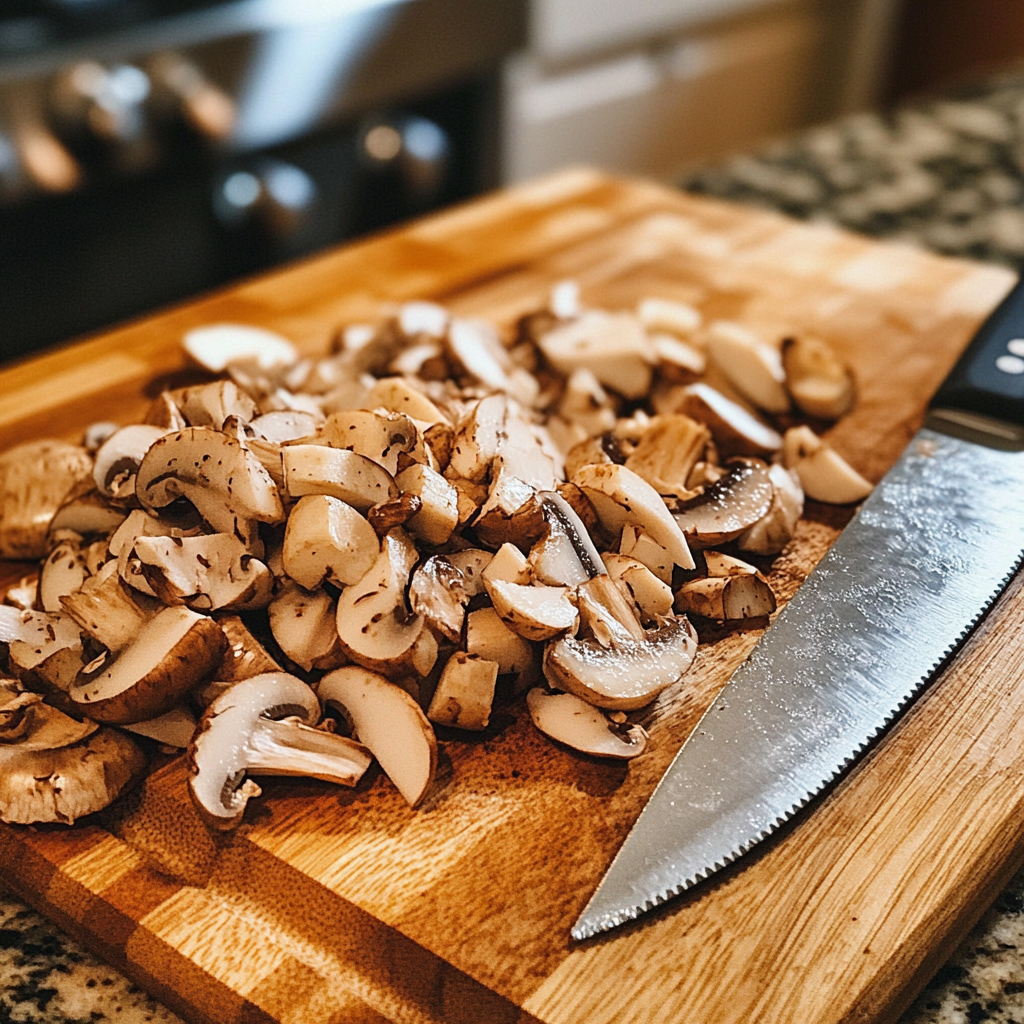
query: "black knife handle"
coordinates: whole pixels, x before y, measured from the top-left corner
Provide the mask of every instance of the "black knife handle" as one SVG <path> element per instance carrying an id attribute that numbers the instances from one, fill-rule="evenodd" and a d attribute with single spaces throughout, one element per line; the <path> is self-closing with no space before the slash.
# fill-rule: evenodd
<path id="1" fill-rule="evenodd" d="M 1024 278 L 1012 290 L 983 324 L 930 403 L 930 409 L 958 410 L 979 414 L 988 418 L 1024 426 Z"/>

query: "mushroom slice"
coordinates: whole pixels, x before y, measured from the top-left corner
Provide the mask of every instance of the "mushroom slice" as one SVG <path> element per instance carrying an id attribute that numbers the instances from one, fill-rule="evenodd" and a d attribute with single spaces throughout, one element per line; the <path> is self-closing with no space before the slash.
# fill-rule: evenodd
<path id="1" fill-rule="evenodd" d="M 480 594 L 486 593 L 483 576 L 483 571 L 495 555 L 492 552 L 477 548 L 468 548 L 463 550 L 450 553 L 445 556 L 462 576 L 464 588 L 469 597 L 474 597 Z"/>
<path id="2" fill-rule="evenodd" d="M 449 356 L 461 371 L 491 390 L 507 393 L 514 391 L 508 374 L 512 368 L 507 351 L 502 344 L 494 327 L 486 322 L 453 317 L 449 324 L 445 338 Z"/>
<path id="3" fill-rule="evenodd" d="M 668 414 L 654 417 L 635 448 L 625 460 L 625 466 L 646 480 L 661 495 L 681 495 L 686 494 L 688 477 L 697 461 L 703 458 L 711 437 L 708 428 L 683 414 Z"/>
<path id="4" fill-rule="evenodd" d="M 572 693 L 550 693 L 539 687 L 527 692 L 527 707 L 535 726 L 547 736 L 580 752 L 595 756 L 626 760 L 645 752 L 648 735 L 640 725 L 627 725 L 619 726 L 612 722 L 598 709 Z"/>
<path id="5" fill-rule="evenodd" d="M 414 614 L 422 615 L 428 626 L 451 641 L 459 642 L 470 596 L 466 588 L 463 575 L 446 556 L 437 555 L 429 558 L 419 565 L 412 574 L 409 586 L 409 603 Z"/>
<path id="6" fill-rule="evenodd" d="M 562 635 L 576 628 L 578 613 L 569 596 L 569 587 L 533 586 L 511 583 L 501 580 L 490 581 L 485 578 L 486 588 L 498 615 L 513 631 L 529 640 L 543 640 Z"/>
<path id="7" fill-rule="evenodd" d="M 808 426 L 792 428 L 786 432 L 783 453 L 783 462 L 786 467 L 796 473 L 805 494 L 813 500 L 834 504 L 848 504 L 862 500 L 873 490 L 873 485 L 848 464 L 828 443 L 816 436 Z"/>
<path id="8" fill-rule="evenodd" d="M 782 361 L 785 373 L 785 384 L 797 407 L 809 416 L 831 420 L 839 419 L 852 407 L 855 397 L 855 385 L 852 373 L 823 339 L 809 335 L 785 338 L 782 345 Z"/>
<path id="9" fill-rule="evenodd" d="M 546 536 L 534 545 L 529 555 L 529 568 L 534 578 L 542 584 L 572 587 L 604 571 L 603 562 L 584 524 L 573 508 L 557 492 L 545 491 L 538 494 L 547 530 Z"/>
<path id="10" fill-rule="evenodd" d="M 352 660 L 372 668 L 397 668 L 411 656 L 411 650 L 421 633 L 424 621 L 422 615 L 411 613 L 406 604 L 406 590 L 412 570 L 419 557 L 415 547 L 401 528 L 395 528 L 383 538 L 378 556 L 363 577 L 343 590 L 338 602 L 337 617 L 337 630 L 343 649 Z"/>
<path id="11" fill-rule="evenodd" d="M 773 486 L 772 501 L 768 513 L 737 538 L 737 545 L 742 550 L 758 554 L 778 554 L 793 537 L 804 507 L 804 492 L 796 474 L 779 464 L 774 464 L 767 470 Z"/>
<path id="12" fill-rule="evenodd" d="M 652 377 L 649 347 L 644 329 L 637 318 L 629 314 L 613 314 L 597 311 L 590 311 L 575 319 L 555 327 L 539 336 L 538 345 L 544 355 L 555 368 L 567 375 L 577 368 L 589 369 L 602 384 L 627 398 L 637 399 L 645 396 L 649 390 Z"/>
<path id="13" fill-rule="evenodd" d="M 436 423 L 451 424 L 448 418 L 423 392 L 418 390 L 402 377 L 385 377 L 377 380 L 371 388 L 363 403 L 363 407 L 368 410 L 377 410 L 382 409 L 388 412 L 401 413 L 422 424 L 423 429 Z"/>
<path id="14" fill-rule="evenodd" d="M 62 609 L 86 632 L 109 650 L 115 652 L 122 650 L 135 640 L 145 622 L 153 617 L 155 601 L 140 595 L 140 603 L 133 599 L 132 592 L 123 582 L 117 572 L 117 562 L 109 562 L 96 574 L 88 578 L 78 590 L 61 598 Z"/>
<path id="15" fill-rule="evenodd" d="M 125 499 L 135 497 L 135 477 L 140 463 L 151 445 L 167 432 L 165 428 L 146 424 L 133 424 L 119 429 L 106 439 L 96 452 L 93 470 L 93 477 L 97 490 L 107 498 Z"/>
<path id="16" fill-rule="evenodd" d="M 766 581 L 757 572 L 708 577 L 684 583 L 676 593 L 675 605 L 678 610 L 689 612 L 713 619 L 725 621 L 735 621 L 766 616 L 774 612 L 776 605 L 775 597 Z"/>
<path id="17" fill-rule="evenodd" d="M 493 607 L 483 607 L 470 612 L 466 617 L 466 648 L 469 653 L 498 664 L 498 675 L 513 673 L 517 676 L 513 691 L 518 692 L 538 679 L 538 667 L 534 646 L 530 641 L 513 631 L 500 617 Z"/>
<path id="18" fill-rule="evenodd" d="M 381 547 L 377 534 L 369 523 L 356 509 L 337 498 L 326 495 L 308 495 L 299 499 L 289 516 L 285 532 L 282 553 L 284 569 L 289 576 L 308 590 L 315 590 L 326 578 L 341 586 L 357 583 L 365 576 L 378 557 Z"/>
<path id="19" fill-rule="evenodd" d="M 39 559 L 47 554 L 46 536 L 52 517 L 72 489 L 91 476 L 93 460 L 87 448 L 54 440 L 21 443 L 0 455 L 0 558 L 23 559 Z"/>
<path id="20" fill-rule="evenodd" d="M 259 412 L 255 401 L 232 380 L 220 380 L 189 387 L 172 390 L 169 395 L 188 424 L 193 427 L 210 427 L 220 430 L 231 416 L 244 423 L 249 423 Z"/>
<path id="21" fill-rule="evenodd" d="M 109 534 L 117 529 L 127 516 L 126 510 L 111 505 L 106 498 L 90 487 L 82 490 L 74 489 L 54 513 L 49 525 L 48 544 L 62 531 L 70 530 L 82 536 Z"/>
<path id="22" fill-rule="evenodd" d="M 197 723 L 194 715 L 184 707 L 177 707 L 157 717 L 140 722 L 122 725 L 122 728 L 129 732 L 151 739 L 165 746 L 183 749 L 187 748 L 195 732 Z"/>
<path id="23" fill-rule="evenodd" d="M 156 595 L 166 604 L 184 604 L 196 611 L 245 610 L 265 607 L 270 601 L 273 577 L 265 564 L 252 556 L 242 542 L 231 534 L 218 533 L 191 537 L 140 536 L 136 540 L 132 553 L 138 561 L 143 575 Z"/>
<path id="24" fill-rule="evenodd" d="M 142 721 L 158 716 L 180 703 L 187 693 L 218 665 L 227 649 L 227 640 L 217 622 L 183 607 L 164 608 L 142 626 L 136 639 L 117 656 L 109 667 L 95 676 L 78 681 L 67 693 L 82 714 L 98 721 L 120 724 Z"/>
<path id="25" fill-rule="evenodd" d="M 421 802 L 434 778 L 437 764 L 437 745 L 433 729 L 420 707 L 407 692 L 378 673 L 354 665 L 342 667 L 324 676 L 316 689 L 323 705 L 339 707 L 351 724 L 354 734 L 372 753 L 410 807 L 415 807 Z"/>
<path id="26" fill-rule="evenodd" d="M 727 542 L 737 537 L 768 513 L 775 492 L 767 465 L 755 460 L 734 466 L 722 477 L 698 495 L 681 503 L 672 517 L 692 545 L 699 549 Z"/>
<path id="27" fill-rule="evenodd" d="M 38 585 L 39 603 L 46 612 L 57 613 L 62 612 L 61 597 L 69 594 L 81 587 L 87 577 L 87 570 L 80 543 L 67 539 L 58 543 L 44 561 L 40 570 Z"/>
<path id="28" fill-rule="evenodd" d="M 667 509 L 658 492 L 637 474 L 623 465 L 603 464 L 582 467 L 575 475 L 572 482 L 578 485 L 592 502 L 603 525 L 615 533 L 620 533 L 623 526 L 630 524 L 641 528 L 655 541 L 666 549 L 675 564 L 687 569 L 695 566 L 682 531 Z"/>
<path id="29" fill-rule="evenodd" d="M 621 580 L 626 586 L 644 618 L 649 621 L 671 614 L 673 603 L 673 594 L 670 586 L 657 577 L 649 568 L 637 559 L 616 553 L 608 553 L 603 556 L 604 563 L 612 580 L 617 581 Z"/>
<path id="30" fill-rule="evenodd" d="M 702 314 L 693 306 L 683 302 L 655 297 L 648 297 L 638 303 L 636 313 L 638 320 L 649 331 L 665 332 L 680 338 L 688 338 L 696 332 L 703 322 Z"/>
<path id="31" fill-rule="evenodd" d="M 179 498 L 187 498 L 207 523 L 217 532 L 234 534 L 249 546 L 255 538 L 255 522 L 277 523 L 284 520 L 285 514 L 278 491 L 271 477 L 255 457 L 237 440 L 209 427 L 193 427 L 161 437 L 148 451 L 139 468 L 136 480 L 137 495 L 143 506 L 151 511 L 162 509 Z"/>
<path id="32" fill-rule="evenodd" d="M 261 789 L 245 776 L 250 774 L 265 775 L 305 776 L 354 787 L 371 763 L 370 753 L 360 742 L 314 727 L 321 718 L 320 704 L 312 690 L 298 678 L 285 672 L 271 672 L 240 681 L 215 700 L 204 713 L 188 750 L 189 792 L 200 815 L 211 826 L 223 831 L 238 825 L 250 797 L 260 796 Z"/>
<path id="33" fill-rule="evenodd" d="M 446 476 L 451 479 L 456 477 L 476 482 L 482 481 L 486 476 L 494 459 L 498 454 L 507 436 L 506 421 L 508 414 L 508 399 L 502 394 L 493 394 L 479 400 L 464 421 L 460 424 L 454 437 Z"/>
<path id="34" fill-rule="evenodd" d="M 318 437 L 331 447 L 348 450 L 364 456 L 382 466 L 393 478 L 403 466 L 399 456 L 406 455 L 413 461 L 425 461 L 427 457 L 415 458 L 413 453 L 425 447 L 416 426 L 410 417 L 399 413 L 383 413 L 360 410 L 341 410 L 331 414 L 320 429 Z"/>
<path id="35" fill-rule="evenodd" d="M 616 418 L 613 403 L 596 377 L 589 369 L 577 368 L 570 373 L 566 381 L 564 390 L 558 405 L 558 413 L 563 419 L 581 425 L 587 437 L 606 433 L 614 427 Z"/>
<path id="36" fill-rule="evenodd" d="M 377 462 L 354 451 L 314 444 L 283 445 L 281 452 L 284 470 L 285 487 L 292 497 L 314 494 L 327 494 L 342 501 L 362 512 L 377 504 L 398 498 L 399 489 L 393 476 Z"/>
<path id="37" fill-rule="evenodd" d="M 0 685 L 0 751 L 8 744 L 16 744 L 21 752 L 55 749 L 77 743 L 96 732 L 98 724 L 89 720 L 77 721 L 58 709 L 43 703 L 42 695 L 31 692 L 19 692 L 12 680 L 10 685 Z"/>
<path id="38" fill-rule="evenodd" d="M 656 542 L 644 531 L 630 524 L 623 526 L 619 541 L 619 554 L 639 561 L 651 571 L 659 580 L 667 585 L 672 585 L 674 562 L 666 549 Z"/>
<path id="39" fill-rule="evenodd" d="M 248 424 L 257 438 L 278 445 L 314 436 L 324 418 L 308 411 L 294 410 L 275 410 L 256 417 Z"/>
<path id="40" fill-rule="evenodd" d="M 715 321 L 708 326 L 707 339 L 709 356 L 741 395 L 766 413 L 779 414 L 787 412 L 790 407 L 789 396 L 784 386 L 785 376 L 780 352 L 742 325 L 729 321 Z"/>
<path id="41" fill-rule="evenodd" d="M 530 571 L 526 556 L 514 544 L 505 542 L 498 550 L 493 557 L 483 569 L 483 579 L 485 584 L 499 580 L 519 584 L 528 584 L 530 580 Z"/>
<path id="42" fill-rule="evenodd" d="M 482 731 L 488 726 L 499 668 L 498 662 L 485 659 L 476 654 L 457 651 L 450 657 L 443 670 L 427 712 L 428 720 L 439 724 L 470 731 Z"/>
<path id="43" fill-rule="evenodd" d="M 573 693 L 594 706 L 625 711 L 644 706 L 683 676 L 692 663 L 697 647 L 696 635 L 684 616 L 667 619 L 659 628 L 645 631 L 643 640 L 619 640 L 606 648 L 595 639 L 564 638 L 548 645 L 545 650 L 543 666 L 545 676 L 552 687 Z"/>
<path id="44" fill-rule="evenodd" d="M 422 502 L 420 498 L 414 495 L 402 493 L 396 498 L 373 506 L 366 512 L 366 518 L 378 536 L 382 537 L 392 529 L 406 526 L 410 520 L 418 514 L 422 506 Z"/>
<path id="45" fill-rule="evenodd" d="M 67 690 L 73 683 L 83 664 L 82 636 L 78 625 L 70 616 L 23 610 L 4 605 L 0 609 L 0 643 L 8 643 L 8 655 L 12 671 L 16 672 L 21 680 L 34 689 L 51 690 Z"/>
<path id="46" fill-rule="evenodd" d="M 707 384 L 695 383 L 681 389 L 673 411 L 683 413 L 707 425 L 717 446 L 723 455 L 766 455 L 778 450 L 782 444 L 782 437 L 772 428 L 757 418 L 741 406 Z"/>
<path id="47" fill-rule="evenodd" d="M 292 343 L 276 332 L 249 325 L 230 323 L 219 323 L 191 329 L 183 337 L 183 348 L 201 366 L 213 373 L 221 373 L 234 362 L 250 365 L 265 373 L 274 373 L 292 366 L 298 361 L 298 354 Z"/>
<path id="48" fill-rule="evenodd" d="M 411 535 L 429 544 L 438 545 L 447 543 L 458 523 L 458 495 L 456 489 L 438 472 L 425 465 L 417 463 L 406 468 L 395 479 L 396 485 L 403 494 L 419 498 L 421 503 L 419 511 L 407 521 L 406 528 Z"/>
<path id="49" fill-rule="evenodd" d="M 341 649 L 336 627 L 336 601 L 323 590 L 309 591 L 290 580 L 282 580 L 268 607 L 269 623 L 272 634 L 286 656 L 308 672 L 314 669 L 332 669 L 344 664 L 345 656 Z"/>
<path id="50" fill-rule="evenodd" d="M 681 380 L 704 373 L 707 365 L 706 354 L 689 343 L 667 333 L 656 332 L 649 335 L 651 345 L 658 364 L 659 373 L 666 379 Z"/>

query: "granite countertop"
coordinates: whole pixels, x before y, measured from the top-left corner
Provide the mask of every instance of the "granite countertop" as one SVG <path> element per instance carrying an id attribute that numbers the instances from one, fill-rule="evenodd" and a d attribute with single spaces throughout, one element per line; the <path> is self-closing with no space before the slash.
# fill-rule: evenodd
<path id="1" fill-rule="evenodd" d="M 694 192 L 771 207 L 801 218 L 826 220 L 856 231 L 918 245 L 946 254 L 998 262 L 1016 268 L 1024 259 L 1024 74 L 1008 74 L 942 97 L 904 105 L 887 115 L 859 114 L 691 174 L 680 184 Z M 174 1024 L 180 1019 L 16 899 L 0 892 L 0 1024 L 100 1024 L 104 1022 Z M 899 1022 L 903 1024 L 1024 1024 L 1024 871 L 1015 878 Z"/>

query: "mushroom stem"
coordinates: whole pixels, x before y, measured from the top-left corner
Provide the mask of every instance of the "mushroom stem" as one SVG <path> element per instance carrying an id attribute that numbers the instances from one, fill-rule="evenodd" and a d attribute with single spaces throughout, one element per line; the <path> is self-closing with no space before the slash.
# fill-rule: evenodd
<path id="1" fill-rule="evenodd" d="M 249 774 L 272 775 L 305 776 L 349 786 L 355 786 L 371 762 L 372 757 L 366 747 L 352 739 L 302 724 L 297 717 L 292 716 L 279 720 L 261 718 L 256 722 L 248 740 L 250 754 L 246 761 Z"/>

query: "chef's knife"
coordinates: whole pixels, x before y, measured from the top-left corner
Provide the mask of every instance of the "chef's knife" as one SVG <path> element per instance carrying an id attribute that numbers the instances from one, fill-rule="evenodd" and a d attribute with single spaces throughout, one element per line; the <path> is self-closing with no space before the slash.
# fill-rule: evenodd
<path id="1" fill-rule="evenodd" d="M 1022 281 L 985 322 L 932 401 L 923 427 L 708 709 L 663 777 L 571 933 L 581 940 L 635 918 L 715 873 L 772 833 L 849 766 L 918 693 L 989 608 L 1020 565 L 1024 551 L 1024 285 Z"/>

